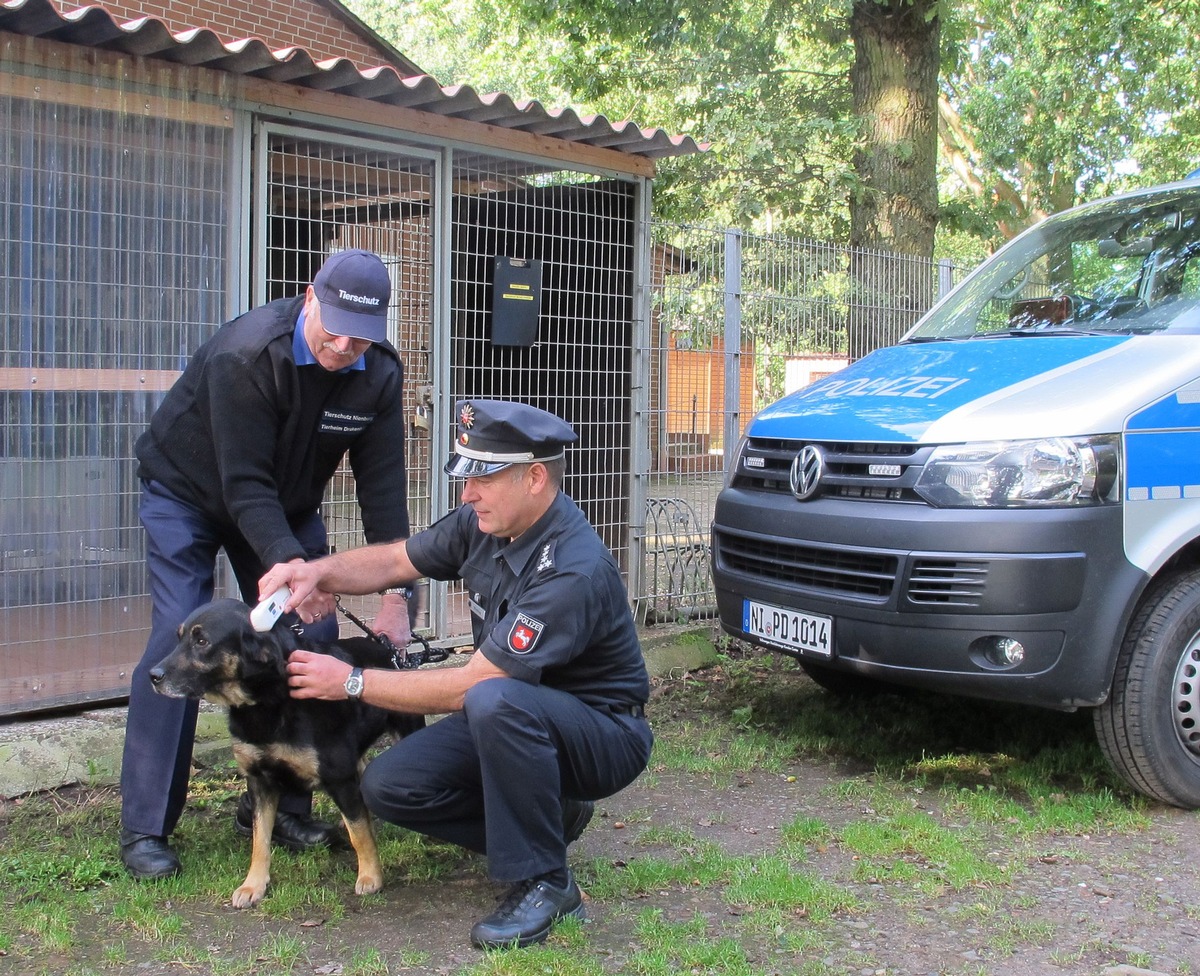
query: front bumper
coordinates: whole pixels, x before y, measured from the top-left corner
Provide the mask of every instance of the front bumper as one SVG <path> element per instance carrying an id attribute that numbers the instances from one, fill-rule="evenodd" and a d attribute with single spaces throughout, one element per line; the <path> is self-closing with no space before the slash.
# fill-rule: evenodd
<path id="1" fill-rule="evenodd" d="M 749 599 L 834 619 L 833 657 L 812 662 L 889 681 L 955 693 L 1062 708 L 1099 704 L 1107 695 L 1115 658 L 1132 607 L 1148 579 L 1123 556 L 1120 506 L 1047 510 L 941 510 L 913 504 L 823 498 L 802 504 L 782 493 L 730 488 L 721 493 L 715 509 L 712 545 L 714 580 L 721 623 L 727 633 L 771 647 L 742 630 L 744 600 Z M 1002 666 L 982 656 L 972 642 L 992 636 L 1012 637 L 1026 652 L 1019 664 Z"/>

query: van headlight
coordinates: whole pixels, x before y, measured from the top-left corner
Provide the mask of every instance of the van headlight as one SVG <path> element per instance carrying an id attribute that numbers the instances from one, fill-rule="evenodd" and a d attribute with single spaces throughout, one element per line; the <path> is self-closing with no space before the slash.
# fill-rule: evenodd
<path id="1" fill-rule="evenodd" d="M 1074 438 L 1055 437 L 1026 440 L 981 442 L 935 447 L 914 489 L 932 506 L 944 508 L 978 507 L 983 508 L 1042 508 L 1109 504 L 1119 502 L 1120 462 L 1120 439 L 1117 434 Z"/>

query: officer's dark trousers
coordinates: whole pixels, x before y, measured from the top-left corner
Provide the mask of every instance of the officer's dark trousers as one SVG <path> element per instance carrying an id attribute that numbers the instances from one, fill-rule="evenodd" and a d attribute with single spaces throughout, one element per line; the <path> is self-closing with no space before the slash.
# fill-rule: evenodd
<path id="1" fill-rule="evenodd" d="M 646 719 L 605 713 L 567 693 L 509 678 L 484 679 L 468 691 L 463 708 L 411 734 L 369 763 L 361 786 L 368 807 L 382 819 L 486 855 L 490 877 L 503 883 L 525 880 L 566 866 L 560 798 L 602 799 L 629 785 L 648 764 L 653 737 Z"/>
<path id="2" fill-rule="evenodd" d="M 198 510 L 177 498 L 155 482 L 142 482 L 140 515 L 146 534 L 147 563 L 152 604 L 151 633 L 142 660 L 133 671 L 121 773 L 122 825 L 133 832 L 165 836 L 173 832 L 186 801 L 198 706 L 196 701 L 164 697 L 154 691 L 148 673 L 176 646 L 178 627 L 193 610 L 212 599 L 218 551 L 224 546 L 244 598 L 251 603 L 257 603 L 257 583 L 265 569 L 242 537 L 216 526 Z M 326 552 L 326 530 L 316 511 L 292 527 L 297 539 L 310 557 Z M 311 794 L 284 796 L 280 808 L 303 815 L 311 811 Z M 321 622 L 320 633 L 309 629 L 309 636 L 325 640 L 337 639 L 337 620 L 330 618 Z"/>

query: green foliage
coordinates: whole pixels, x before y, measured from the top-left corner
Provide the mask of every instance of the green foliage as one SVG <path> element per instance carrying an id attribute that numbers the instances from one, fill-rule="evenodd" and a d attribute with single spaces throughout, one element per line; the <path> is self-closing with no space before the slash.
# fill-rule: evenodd
<path id="1" fill-rule="evenodd" d="M 852 162 L 861 124 L 853 112 L 849 76 L 854 57 L 847 0 L 751 0 L 737 5 L 704 0 L 488 0 L 349 0 L 356 14 L 445 84 L 468 84 L 480 91 L 495 91 L 689 134 L 710 146 L 703 154 L 660 161 L 655 183 L 656 218 L 844 241 L 849 229 L 849 201 L 869 191 Z M 940 17 L 942 42 L 938 254 L 973 265 L 990 249 L 1043 215 L 1114 190 L 1180 178 L 1200 165 L 1200 73 L 1196 72 L 1200 0 L 1063 0 L 961 0 L 924 5 L 924 17 Z"/>
<path id="2" fill-rule="evenodd" d="M 1085 0 L 1049 4 L 1036 0 L 966 0 L 950 8 L 943 68 L 942 136 L 946 170 L 942 183 L 942 204 L 956 226 L 984 233 L 994 244 L 1044 215 L 1118 189 L 1181 178 L 1196 166 L 1197 105 L 1196 40 L 1198 4 L 1111 0 L 1098 4 Z"/>
<path id="3" fill-rule="evenodd" d="M 656 216 L 811 237 L 844 236 L 848 225 L 845 203 L 852 178 L 850 156 L 858 125 L 851 116 L 847 72 L 851 54 L 843 4 L 835 0 L 752 0 L 737 5 L 704 0 L 601 0 L 585 3 L 550 0 L 415 0 L 401 7 L 382 0 L 350 0 L 355 13 L 444 84 L 467 84 L 481 92 L 500 90 L 547 104 L 689 134 L 710 147 L 702 154 L 660 161 L 655 183 Z"/>

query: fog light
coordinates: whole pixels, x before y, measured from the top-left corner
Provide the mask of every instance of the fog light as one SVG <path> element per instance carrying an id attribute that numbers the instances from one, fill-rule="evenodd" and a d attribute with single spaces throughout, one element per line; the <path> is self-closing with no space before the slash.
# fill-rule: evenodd
<path id="1" fill-rule="evenodd" d="M 1024 660 L 1025 650 L 1022 644 L 1013 638 L 997 635 L 991 635 L 973 640 L 970 646 L 971 656 L 980 657 L 995 666 L 1006 668 L 1016 666 Z"/>

